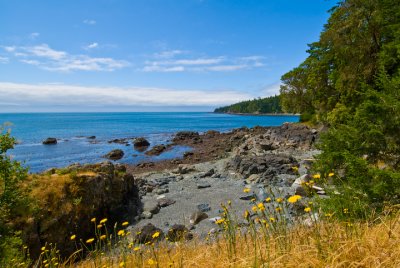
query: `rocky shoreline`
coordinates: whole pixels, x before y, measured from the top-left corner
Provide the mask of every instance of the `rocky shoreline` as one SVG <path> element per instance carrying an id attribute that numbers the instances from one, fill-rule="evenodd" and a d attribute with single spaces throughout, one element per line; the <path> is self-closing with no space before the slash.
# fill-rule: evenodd
<path id="1" fill-rule="evenodd" d="M 25 240 L 34 253 L 46 242 L 57 243 L 60 248 L 68 248 L 68 237 L 76 233 L 83 239 L 90 237 L 92 231 L 89 219 L 93 217 L 105 217 L 113 221 L 129 220 L 132 234 L 142 234 L 137 240 L 146 241 L 146 231 L 148 236 L 157 231 L 173 238 L 185 234 L 185 238 L 202 237 L 219 231 L 216 221 L 222 212 L 220 204 L 229 202 L 232 206 L 232 212 L 237 214 L 237 219 L 242 218 L 243 210 L 250 210 L 255 199 L 263 203 L 269 196 L 279 196 L 284 198 L 297 193 L 305 198 L 289 209 L 289 217 L 298 216 L 306 204 L 309 189 L 304 189 L 303 182 L 309 181 L 312 177 L 309 173 L 310 163 L 318 152 L 314 147 L 320 131 L 301 124 L 288 123 L 278 127 L 260 127 L 236 129 L 227 133 L 211 131 L 202 134 L 188 131 L 176 133 L 170 144 L 153 146 L 149 151 L 161 153 L 176 145 L 190 146 L 193 150 L 184 154 L 184 158 L 131 165 L 114 164 L 108 161 L 98 164 L 74 165 L 61 170 L 53 169 L 37 175 L 40 180 L 62 180 L 58 197 L 49 187 L 47 194 L 42 199 L 42 211 L 23 224 L 25 228 Z M 314 185 L 322 196 L 323 190 Z M 68 203 L 71 208 L 66 209 Z"/>

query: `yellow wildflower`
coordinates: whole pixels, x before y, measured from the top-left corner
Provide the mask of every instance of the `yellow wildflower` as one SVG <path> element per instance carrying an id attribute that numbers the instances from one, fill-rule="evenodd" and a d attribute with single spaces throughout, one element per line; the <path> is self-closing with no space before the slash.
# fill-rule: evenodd
<path id="1" fill-rule="evenodd" d="M 101 220 L 100 223 L 101 224 L 103 224 L 107 222 L 107 218 L 105 218 Z"/>
<path id="2" fill-rule="evenodd" d="M 297 166 L 293 166 L 292 169 L 293 171 L 297 172 L 299 168 Z"/>
<path id="3" fill-rule="evenodd" d="M 302 198 L 301 197 L 300 195 L 294 195 L 288 198 L 288 200 L 289 203 L 295 203 Z"/>
<path id="4" fill-rule="evenodd" d="M 97 226 L 98 230 L 99 229 L 103 227 L 103 226 L 104 225 L 100 224 L 98 225 Z"/>
<path id="5" fill-rule="evenodd" d="M 320 174 L 314 174 L 313 177 L 315 179 L 320 179 L 321 175 L 320 177 Z"/>
<path id="6" fill-rule="evenodd" d="M 256 200 L 257 199 L 253 198 L 252 197 L 251 202 L 255 202 Z"/>
<path id="7" fill-rule="evenodd" d="M 278 203 L 280 203 L 284 200 L 281 198 L 277 198 L 276 201 Z"/>
<path id="8" fill-rule="evenodd" d="M 330 177 L 334 176 L 334 173 L 332 172 L 328 174 L 328 177 Z"/>
<path id="9" fill-rule="evenodd" d="M 125 231 L 123 230 L 119 230 L 121 231 L 118 231 L 117 235 L 118 233 L 118 236 L 122 236 L 125 235 Z"/>
<path id="10" fill-rule="evenodd" d="M 100 238 L 100 240 L 102 240 L 106 239 L 106 235 L 101 235 Z"/>
<path id="11" fill-rule="evenodd" d="M 214 222 L 219 225 L 220 224 L 224 223 L 225 221 L 225 219 L 221 219 L 223 218 L 219 219 L 216 221 Z"/>
<path id="12" fill-rule="evenodd" d="M 122 226 L 127 226 L 129 223 L 126 221 L 122 223 Z"/>
<path id="13" fill-rule="evenodd" d="M 125 267 L 125 262 L 121 261 L 123 262 L 120 262 L 119 267 Z"/>
<path id="14" fill-rule="evenodd" d="M 278 212 L 281 212 L 282 210 L 282 208 L 281 207 L 277 207 L 275 210 Z"/>
<path id="15" fill-rule="evenodd" d="M 46 249 L 45 245 L 44 247 L 41 248 L 42 251 L 45 251 Z"/>
<path id="16" fill-rule="evenodd" d="M 49 264 L 45 264 L 44 268 L 45 266 L 45 268 L 49 267 Z"/>
<path id="17" fill-rule="evenodd" d="M 259 203 L 257 206 L 260 211 L 264 211 L 265 209 L 265 207 L 263 203 Z"/>
<path id="18" fill-rule="evenodd" d="M 345 208 L 344 210 L 343 208 L 343 213 L 346 214 L 350 213 L 349 212 L 347 208 Z"/>
<path id="19" fill-rule="evenodd" d="M 303 210 L 308 213 L 311 212 L 311 208 L 309 207 L 307 207 Z"/>
<path id="20" fill-rule="evenodd" d="M 96 222 L 96 218 L 92 218 L 91 221 L 91 222 L 95 223 L 93 222 Z"/>
<path id="21" fill-rule="evenodd" d="M 269 218 L 270 222 L 275 222 L 275 218 L 273 217 L 271 217 Z"/>
<path id="22" fill-rule="evenodd" d="M 148 262 L 149 265 L 153 265 L 156 264 L 156 261 L 152 260 L 154 259 L 149 259 Z"/>
<path id="23" fill-rule="evenodd" d="M 243 192 L 248 193 L 250 192 L 250 188 L 245 188 L 244 187 Z"/>
<path id="24" fill-rule="evenodd" d="M 91 238 L 86 241 L 87 244 L 91 244 L 94 240 L 94 238 Z"/>
<path id="25" fill-rule="evenodd" d="M 245 219 L 249 218 L 249 212 L 247 209 L 244 213 L 244 218 L 247 218 Z"/>
<path id="26" fill-rule="evenodd" d="M 271 202 L 271 198 L 269 197 L 264 200 L 268 203 Z"/>
<path id="27" fill-rule="evenodd" d="M 158 236 L 159 238 L 160 232 L 156 231 L 158 232 L 155 232 L 152 236 L 153 239 L 157 238 Z"/>
<path id="28" fill-rule="evenodd" d="M 141 250 L 140 249 L 140 247 L 136 247 L 132 250 L 137 251 Z"/>
<path id="29" fill-rule="evenodd" d="M 253 206 L 252 209 L 253 212 L 257 212 L 257 206 Z"/>

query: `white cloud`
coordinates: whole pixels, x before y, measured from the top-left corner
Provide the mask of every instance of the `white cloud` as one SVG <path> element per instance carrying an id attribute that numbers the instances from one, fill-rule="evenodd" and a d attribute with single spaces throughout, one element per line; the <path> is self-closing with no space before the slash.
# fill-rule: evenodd
<path id="1" fill-rule="evenodd" d="M 92 43 L 84 47 L 84 49 L 88 50 L 96 48 L 100 47 L 98 46 L 100 45 L 96 42 Z"/>
<path id="2" fill-rule="evenodd" d="M 187 51 L 175 50 L 171 50 L 169 51 L 164 51 L 153 55 L 153 59 L 145 61 L 141 70 L 147 72 L 181 72 L 185 71 L 192 72 L 219 72 L 236 71 L 244 69 L 251 69 L 265 66 L 266 65 L 262 62 L 265 57 L 256 55 L 243 57 L 233 57 L 233 58 L 224 56 L 214 57 L 191 57 Z"/>
<path id="3" fill-rule="evenodd" d="M 168 51 L 164 51 L 157 53 L 155 53 L 154 56 L 155 58 L 166 59 L 176 57 L 174 56 L 179 55 L 187 53 L 186 51 L 178 50 L 166 50 Z"/>
<path id="4" fill-rule="evenodd" d="M 206 68 L 206 70 L 211 71 L 235 71 L 248 68 L 250 66 L 246 65 L 217 65 L 215 66 L 210 66 Z"/>
<path id="5" fill-rule="evenodd" d="M 86 55 L 72 55 L 64 51 L 60 51 L 52 49 L 46 44 L 41 44 L 41 45 L 22 47 L 4 47 L 5 51 L 9 52 L 20 59 L 18 61 L 28 64 L 40 67 L 40 68 L 51 71 L 57 71 L 66 72 L 83 70 L 84 71 L 115 71 L 113 70 L 124 68 L 130 65 L 129 62 L 122 60 L 118 60 L 107 57 L 90 57 Z M 93 43 L 92 46 L 97 46 L 97 43 Z"/>
<path id="6" fill-rule="evenodd" d="M 5 99 L 14 104 L 23 104 L 31 106 L 39 106 L 70 105 L 85 107 L 89 105 L 110 106 L 114 105 L 129 106 L 217 106 L 229 104 L 253 98 L 250 94 L 229 90 L 215 91 L 193 90 L 178 90 L 162 88 L 152 88 L 132 87 L 128 88 L 114 87 L 91 87 L 60 84 L 24 84 L 0 82 L 0 99 Z"/>
<path id="7" fill-rule="evenodd" d="M 5 51 L 10 52 L 14 52 L 16 49 L 16 47 L 14 46 L 5 46 L 3 47 Z"/>
<path id="8" fill-rule="evenodd" d="M 82 22 L 85 24 L 90 25 L 95 25 L 97 22 L 95 20 L 91 19 L 86 19 Z"/>
<path id="9" fill-rule="evenodd" d="M 34 32 L 30 34 L 29 37 L 29 38 L 33 40 L 39 37 L 40 33 L 36 32 Z"/>
<path id="10" fill-rule="evenodd" d="M 9 58 L 0 56 L 0 64 L 5 64 L 9 62 Z"/>

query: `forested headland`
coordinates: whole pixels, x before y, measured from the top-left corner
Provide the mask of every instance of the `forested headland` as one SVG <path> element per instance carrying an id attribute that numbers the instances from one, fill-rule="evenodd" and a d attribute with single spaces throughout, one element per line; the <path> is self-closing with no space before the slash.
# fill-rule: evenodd
<path id="1" fill-rule="evenodd" d="M 221 107 L 214 110 L 215 113 L 225 113 L 246 114 L 257 114 L 278 113 L 282 113 L 282 109 L 280 103 L 280 99 L 279 95 L 251 100 L 241 102 L 227 106 Z"/>

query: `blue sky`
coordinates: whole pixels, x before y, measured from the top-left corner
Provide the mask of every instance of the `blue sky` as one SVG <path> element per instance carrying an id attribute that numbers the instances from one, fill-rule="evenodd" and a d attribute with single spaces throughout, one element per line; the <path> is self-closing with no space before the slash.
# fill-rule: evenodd
<path id="1" fill-rule="evenodd" d="M 208 110 L 218 106 L 252 98 L 269 96 L 278 93 L 281 75 L 298 65 L 306 56 L 307 44 L 317 40 L 328 15 L 327 11 L 337 2 L 325 0 L 104 0 L 74 0 L 44 1 L 0 0 L 0 112 L 49 111 L 137 111 Z"/>

